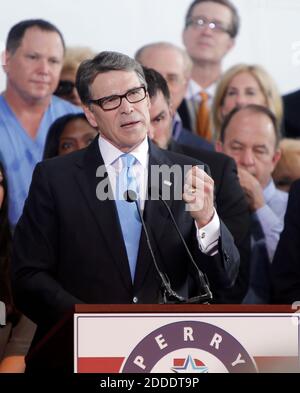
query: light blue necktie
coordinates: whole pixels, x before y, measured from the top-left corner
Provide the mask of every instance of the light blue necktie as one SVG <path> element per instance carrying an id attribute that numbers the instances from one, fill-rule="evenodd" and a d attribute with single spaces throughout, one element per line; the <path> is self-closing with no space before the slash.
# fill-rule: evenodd
<path id="1" fill-rule="evenodd" d="M 119 157 L 122 161 L 122 170 L 117 178 L 116 187 L 116 204 L 124 241 L 126 248 L 132 280 L 134 280 L 135 271 L 141 231 L 141 224 L 137 209 L 135 202 L 127 202 L 124 198 L 124 193 L 129 190 L 133 191 L 138 195 L 137 183 L 133 171 L 133 166 L 137 159 L 132 154 L 125 154 Z"/>

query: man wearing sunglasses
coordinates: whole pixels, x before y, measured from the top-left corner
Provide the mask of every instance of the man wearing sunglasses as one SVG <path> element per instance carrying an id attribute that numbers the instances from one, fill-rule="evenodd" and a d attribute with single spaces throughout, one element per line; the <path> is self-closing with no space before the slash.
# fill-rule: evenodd
<path id="1" fill-rule="evenodd" d="M 169 207 L 172 212 L 182 235 L 191 252 L 197 266 L 207 275 L 212 293 L 221 288 L 233 285 L 239 267 L 239 255 L 231 235 L 219 218 L 214 206 L 214 182 L 199 166 L 201 162 L 178 154 L 161 150 L 148 140 L 147 135 L 150 128 L 150 102 L 143 70 L 140 64 L 126 55 L 114 52 L 102 52 L 93 59 L 85 61 L 79 67 L 76 84 L 87 118 L 92 126 L 97 127 L 99 135 L 89 147 L 70 155 L 38 164 L 34 173 L 30 193 L 26 202 L 23 215 L 16 228 L 14 248 L 14 286 L 17 303 L 21 310 L 38 324 L 37 337 L 41 337 L 52 324 L 56 322 L 77 303 L 157 303 L 171 301 L 185 302 L 192 298 L 204 299 L 198 286 L 198 277 L 195 273 L 186 249 L 170 218 Z M 164 178 L 164 169 L 176 166 L 176 171 L 168 180 Z M 151 245 L 151 253 L 148 245 L 139 211 L 144 219 Z M 155 190 L 160 190 L 166 204 L 153 195 Z M 189 168 L 185 178 L 181 176 L 185 165 Z M 163 170 L 157 178 L 155 172 L 159 168 Z M 122 188 L 125 179 L 127 188 Z M 162 274 L 166 278 L 163 286 Z M 172 290 L 165 291 L 169 285 Z"/>

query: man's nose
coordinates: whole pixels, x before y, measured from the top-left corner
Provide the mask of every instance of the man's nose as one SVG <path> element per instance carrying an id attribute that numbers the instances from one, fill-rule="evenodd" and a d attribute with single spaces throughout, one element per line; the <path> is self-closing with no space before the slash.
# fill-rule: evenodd
<path id="1" fill-rule="evenodd" d="M 49 71 L 49 64 L 47 60 L 48 59 L 40 59 L 39 61 L 39 65 L 38 69 L 40 73 L 47 74 Z"/>
<path id="2" fill-rule="evenodd" d="M 247 167 L 249 166 L 253 166 L 255 162 L 254 156 L 252 151 L 249 149 L 248 149 L 244 151 L 240 158 L 240 164 Z"/>
<path id="3" fill-rule="evenodd" d="M 125 98 L 127 97 L 123 97 L 121 101 L 120 108 L 123 114 L 124 113 L 131 113 L 133 110 L 133 105 L 135 105 L 131 103 Z"/>
<path id="4" fill-rule="evenodd" d="M 201 33 L 208 36 L 212 36 L 214 34 L 213 30 L 209 27 L 209 23 L 205 23 L 205 24 L 206 25 L 202 26 L 201 31 Z"/>

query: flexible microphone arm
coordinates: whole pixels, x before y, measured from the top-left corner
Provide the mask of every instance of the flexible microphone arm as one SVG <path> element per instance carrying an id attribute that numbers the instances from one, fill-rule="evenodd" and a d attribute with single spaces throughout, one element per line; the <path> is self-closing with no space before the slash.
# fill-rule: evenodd
<path id="1" fill-rule="evenodd" d="M 199 296 L 189 299 L 189 302 L 194 303 L 193 298 L 196 302 L 198 298 L 198 300 L 207 301 L 212 300 L 213 296 L 211 291 L 210 290 L 207 278 L 200 269 L 196 263 L 191 253 L 181 232 L 177 224 L 173 214 L 170 208 L 164 199 L 163 199 L 159 189 L 157 190 L 157 194 L 159 198 L 159 199 L 163 204 L 167 210 L 171 218 L 173 224 L 183 244 L 191 262 L 198 274 L 199 281 L 204 293 L 201 295 L 199 300 Z"/>
<path id="2" fill-rule="evenodd" d="M 176 303 L 181 303 L 185 302 L 185 298 L 177 294 L 171 287 L 169 279 L 167 275 L 161 271 L 158 265 L 151 245 L 149 236 L 144 219 L 143 218 L 141 210 L 137 200 L 137 195 L 135 191 L 131 190 L 127 190 L 124 194 L 124 199 L 130 203 L 135 202 L 137 209 L 142 225 L 145 234 L 148 247 L 156 270 L 160 278 L 164 288 L 168 295 L 170 299 Z"/>

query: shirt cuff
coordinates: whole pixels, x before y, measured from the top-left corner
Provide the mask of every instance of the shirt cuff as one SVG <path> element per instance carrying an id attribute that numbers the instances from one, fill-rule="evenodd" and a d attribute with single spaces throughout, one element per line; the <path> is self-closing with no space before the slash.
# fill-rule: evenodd
<path id="1" fill-rule="evenodd" d="M 205 254 L 211 256 L 215 256 L 218 252 L 218 243 L 220 235 L 220 221 L 217 213 L 214 208 L 214 213 L 213 218 L 208 224 L 200 229 L 197 226 L 196 221 L 195 223 L 197 231 L 197 238 L 200 250 Z"/>

